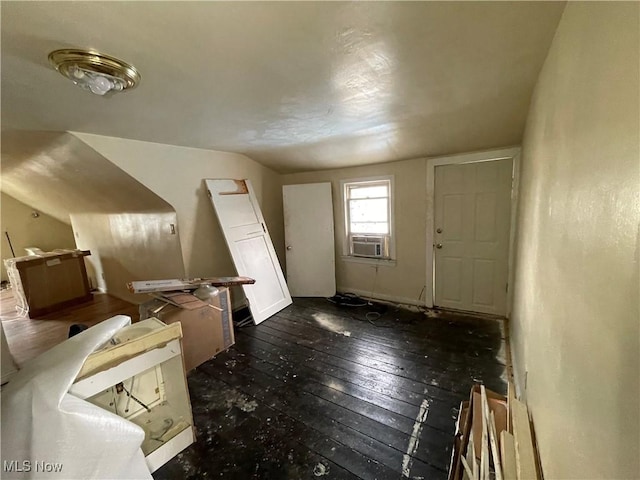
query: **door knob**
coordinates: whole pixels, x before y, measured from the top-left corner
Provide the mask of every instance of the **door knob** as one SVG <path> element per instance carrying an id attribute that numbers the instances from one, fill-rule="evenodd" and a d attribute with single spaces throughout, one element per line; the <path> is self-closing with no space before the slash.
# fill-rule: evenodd
<path id="1" fill-rule="evenodd" d="M 437 249 L 440 249 L 444 246 L 440 243 L 438 243 L 436 246 Z"/>
<path id="2" fill-rule="evenodd" d="M 290 245 L 286 247 L 286 250 L 292 250 L 292 245 L 291 247 Z"/>
<path id="3" fill-rule="evenodd" d="M 443 229 L 442 231 L 442 228 L 437 228 L 436 232 L 438 233 L 442 233 Z"/>

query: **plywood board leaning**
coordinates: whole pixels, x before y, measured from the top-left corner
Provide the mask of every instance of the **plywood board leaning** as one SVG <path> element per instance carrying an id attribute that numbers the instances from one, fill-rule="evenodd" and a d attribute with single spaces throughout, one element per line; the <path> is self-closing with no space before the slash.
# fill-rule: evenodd
<path id="1" fill-rule="evenodd" d="M 515 398 L 515 387 L 513 383 L 509 381 L 508 385 L 507 400 L 507 417 L 506 428 L 508 432 L 513 433 L 512 418 L 511 407 L 512 403 Z"/>
<path id="2" fill-rule="evenodd" d="M 499 454 L 498 445 L 498 439 L 496 431 L 495 421 L 495 417 L 493 412 L 491 411 L 489 421 L 489 436 L 491 447 L 492 456 L 494 465 L 495 475 L 495 480 L 503 480 L 502 471 Z"/>
<path id="3" fill-rule="evenodd" d="M 499 435 L 501 431 L 507 429 L 507 424 L 506 420 L 507 414 L 507 406 L 505 397 L 485 388 L 489 410 L 494 413 L 496 422 L 496 433 Z M 481 453 L 481 444 L 478 440 L 481 438 L 482 414 L 482 406 L 480 386 L 479 385 L 472 390 L 473 406 L 472 430 L 476 439 L 476 457 L 480 459 Z"/>
<path id="4" fill-rule="evenodd" d="M 474 480 L 476 480 L 479 478 L 479 474 L 477 461 L 475 455 L 475 449 L 474 445 L 473 432 L 470 433 L 468 456 L 470 451 L 471 453 L 472 467 L 473 476 Z"/>
<path id="5" fill-rule="evenodd" d="M 522 402 L 514 398 L 511 405 L 512 420 L 515 445 L 517 476 L 518 480 L 534 480 L 538 479 L 536 465 L 535 456 L 527 406 Z"/>
<path id="6" fill-rule="evenodd" d="M 475 384 L 471 389 L 469 401 L 461 403 L 461 411 L 467 414 L 459 416 L 456 437 L 448 480 L 461 480 L 464 473 L 461 456 L 466 454 L 467 463 L 475 474 L 476 479 L 481 478 L 481 472 L 484 472 L 484 477 L 488 476 L 488 469 L 481 470 L 480 465 L 483 444 L 482 440 L 483 408 L 481 384 Z M 506 429 L 506 397 L 484 388 L 485 395 L 488 411 L 493 413 L 495 417 L 496 439 L 498 439 L 500 432 Z M 488 431 L 484 431 L 487 435 L 486 465 L 488 468 L 490 461 Z"/>
<path id="7" fill-rule="evenodd" d="M 506 431 L 502 431 L 500 436 L 500 440 L 502 464 L 503 474 L 504 480 L 517 480 L 517 474 L 515 454 L 514 438 L 512 434 Z"/>
<path id="8" fill-rule="evenodd" d="M 465 457 L 461 455 L 461 459 L 464 470 L 463 475 L 463 480 L 475 480 L 475 478 L 471 469 Z"/>
<path id="9" fill-rule="evenodd" d="M 489 463 L 490 463 L 488 447 L 488 420 L 487 422 L 489 408 L 485 388 L 483 384 L 481 387 L 481 402 L 482 410 L 481 408 L 482 422 L 482 429 L 481 464 L 481 471 L 480 478 L 482 479 L 489 480 Z"/>

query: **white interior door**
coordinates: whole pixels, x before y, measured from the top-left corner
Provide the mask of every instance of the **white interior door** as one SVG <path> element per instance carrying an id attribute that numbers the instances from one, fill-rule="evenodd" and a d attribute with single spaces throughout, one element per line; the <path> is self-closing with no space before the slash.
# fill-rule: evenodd
<path id="1" fill-rule="evenodd" d="M 292 295 L 302 297 L 325 297 L 334 296 L 336 289 L 333 208 L 331 183 L 317 183 L 315 184 L 289 185 L 283 187 L 283 196 L 286 252 L 287 280 Z"/>
<path id="2" fill-rule="evenodd" d="M 256 279 L 255 285 L 243 285 L 244 292 L 249 302 L 249 306 L 255 323 L 260 323 L 292 303 L 291 297 L 259 206 L 249 180 L 217 179 L 205 182 L 238 274 Z"/>
<path id="3" fill-rule="evenodd" d="M 508 270 L 512 169 L 512 159 L 474 163 L 439 166 L 435 167 L 435 220 L 434 224 L 435 262 L 435 306 L 500 315 L 506 315 Z"/>

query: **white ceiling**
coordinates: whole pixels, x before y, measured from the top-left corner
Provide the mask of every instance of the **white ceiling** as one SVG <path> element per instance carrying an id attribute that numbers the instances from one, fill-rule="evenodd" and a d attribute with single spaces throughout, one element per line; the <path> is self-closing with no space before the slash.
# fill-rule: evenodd
<path id="1" fill-rule="evenodd" d="M 531 93 L 564 7 L 564 2 L 173 2 L 2 2 L 2 128 L 83 132 L 185 146 L 239 152 L 281 172 L 323 169 L 477 150 L 520 143 Z M 74 86 L 47 65 L 48 52 L 65 47 L 91 47 L 136 65 L 143 78 L 137 89 L 107 98 L 95 96 Z"/>

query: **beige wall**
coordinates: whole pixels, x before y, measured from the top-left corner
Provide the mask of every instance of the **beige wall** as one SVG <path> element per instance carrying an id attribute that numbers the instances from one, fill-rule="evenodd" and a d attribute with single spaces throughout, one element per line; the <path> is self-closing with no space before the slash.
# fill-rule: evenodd
<path id="1" fill-rule="evenodd" d="M 511 333 L 517 381 L 528 401 L 535 425 L 545 479 L 589 478 L 639 478 L 640 374 L 638 254 L 640 129 L 639 94 L 639 3 L 578 2 L 567 5 L 533 97 L 523 145 L 516 284 Z"/>
<path id="2" fill-rule="evenodd" d="M 251 180 L 270 232 L 278 257 L 284 262 L 282 197 L 280 175 L 243 155 L 230 153 L 160 144 L 78 133 L 73 133 L 79 138 L 172 205 L 177 213 L 183 257 L 187 276 L 196 277 L 232 275 L 235 271 L 214 211 L 202 180 L 208 178 L 247 178 Z"/>
<path id="3" fill-rule="evenodd" d="M 91 284 L 119 297 L 134 301 L 145 300 L 130 296 L 124 285 L 132 280 L 182 277 L 185 271 L 182 261 L 179 234 L 171 235 L 170 224 L 177 224 L 176 215 L 170 204 L 78 138 L 69 133 L 55 132 L 7 130 L 2 132 L 2 191 L 62 221 L 70 221 L 74 230 L 77 247 L 92 251 L 86 262 Z"/>
<path id="4" fill-rule="evenodd" d="M 336 281 L 338 290 L 356 293 L 377 298 L 412 304 L 424 304 L 424 293 L 420 296 L 425 285 L 426 269 L 426 219 L 427 213 L 426 162 L 425 158 L 361 167 L 283 175 L 283 184 L 298 184 L 322 182 L 331 182 L 334 202 L 335 235 L 336 243 Z M 396 251 L 396 263 L 392 266 L 380 261 L 376 279 L 376 265 L 371 264 L 357 263 L 343 259 L 343 240 L 345 235 L 344 212 L 340 180 L 393 174 L 395 187 L 394 202 Z"/>
<path id="5" fill-rule="evenodd" d="M 31 215 L 35 209 L 2 192 L 0 200 L 1 206 L 1 231 L 2 235 L 1 246 L 2 259 L 13 258 L 5 232 L 8 232 L 16 256 L 26 256 L 25 247 L 38 247 L 44 251 L 48 251 L 58 248 L 77 248 L 71 226 L 43 213 L 36 218 Z M 7 280 L 7 275 L 3 262 L 2 267 L 2 280 Z"/>
<path id="6" fill-rule="evenodd" d="M 78 247 L 84 250 L 90 250 L 92 255 L 85 258 L 88 274 L 92 284 L 101 290 L 134 303 L 140 303 L 150 299 L 145 295 L 134 295 L 129 292 L 126 285 L 129 281 L 165 279 L 184 276 L 184 270 L 181 254 L 181 244 L 179 236 L 171 233 L 170 225 L 178 223 L 174 212 L 147 212 L 149 213 L 71 214 L 71 220 Z"/>

